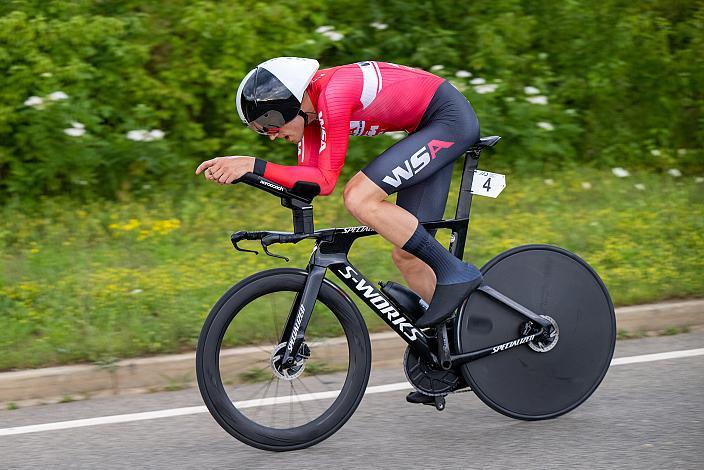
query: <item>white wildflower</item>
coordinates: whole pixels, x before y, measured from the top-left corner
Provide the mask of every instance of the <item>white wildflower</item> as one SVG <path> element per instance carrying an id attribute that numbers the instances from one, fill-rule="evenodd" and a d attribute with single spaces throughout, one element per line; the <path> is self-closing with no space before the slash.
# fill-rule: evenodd
<path id="1" fill-rule="evenodd" d="M 130 130 L 126 135 L 127 139 L 134 141 L 143 141 L 147 140 L 149 132 L 145 130 Z"/>
<path id="2" fill-rule="evenodd" d="M 40 75 L 40 76 L 44 78 L 49 78 L 53 76 L 53 74 L 49 72 L 45 72 Z"/>
<path id="3" fill-rule="evenodd" d="M 436 65 L 431 66 L 430 70 L 433 71 L 440 71 L 444 69 L 444 65 L 438 64 Z"/>
<path id="4" fill-rule="evenodd" d="M 586 190 L 588 190 L 592 188 L 592 186 L 590 182 L 582 182 L 581 185 L 582 188 Z"/>
<path id="5" fill-rule="evenodd" d="M 80 137 L 84 135 L 86 131 L 84 130 L 86 129 L 71 127 L 73 128 L 68 128 L 63 130 L 63 132 L 67 135 L 74 137 Z"/>
<path id="6" fill-rule="evenodd" d="M 554 130 L 554 126 L 551 123 L 542 121 L 540 122 L 538 122 L 537 125 L 538 127 L 545 130 L 550 131 Z"/>
<path id="7" fill-rule="evenodd" d="M 73 128 L 80 129 L 85 129 L 85 125 L 79 122 L 75 121 L 71 121 L 71 123 L 70 123 Z"/>
<path id="8" fill-rule="evenodd" d="M 524 93 L 527 95 L 536 95 L 540 93 L 540 91 L 538 88 L 531 86 L 527 86 L 525 87 L 524 88 Z"/>
<path id="9" fill-rule="evenodd" d="M 46 97 L 51 101 L 56 101 L 65 100 L 69 98 L 67 94 L 62 91 L 56 91 L 51 93 Z"/>
<path id="10" fill-rule="evenodd" d="M 139 294 L 143 292 L 143 290 L 141 289 L 132 289 L 134 290 L 130 291 L 130 294 Z"/>
<path id="11" fill-rule="evenodd" d="M 686 155 L 687 153 L 687 149 L 683 148 L 681 148 L 677 150 L 677 154 L 681 156 Z"/>
<path id="12" fill-rule="evenodd" d="M 496 89 L 498 85 L 496 84 L 486 84 L 484 85 L 479 85 L 474 87 L 475 91 L 480 94 L 493 93 Z"/>
<path id="13" fill-rule="evenodd" d="M 388 25 L 384 23 L 374 22 L 370 24 L 370 26 L 378 30 L 384 30 L 388 28 Z"/>
<path id="14" fill-rule="evenodd" d="M 148 133 L 152 140 L 159 140 L 163 139 L 165 135 L 164 131 L 157 129 L 156 129 L 149 131 L 149 133 Z"/>
<path id="15" fill-rule="evenodd" d="M 328 31 L 324 33 L 322 33 L 322 34 L 330 39 L 330 40 L 335 41 L 339 41 L 343 39 L 344 35 L 341 33 L 334 31 Z"/>
<path id="16" fill-rule="evenodd" d="M 552 179 L 545 179 L 544 182 L 546 185 L 552 185 L 554 184 L 554 180 Z"/>
<path id="17" fill-rule="evenodd" d="M 468 78 L 472 76 L 472 73 L 468 71 L 464 70 L 458 70 L 455 74 L 456 77 L 461 78 Z"/>
<path id="18" fill-rule="evenodd" d="M 315 32 L 321 34 L 334 30 L 334 27 L 332 26 L 327 25 L 325 26 L 321 26 L 317 28 L 316 28 Z"/>
<path id="19" fill-rule="evenodd" d="M 652 155 L 657 157 L 661 155 L 661 151 L 658 149 L 653 149 L 650 151 L 651 155 Z"/>
<path id="20" fill-rule="evenodd" d="M 703 183 L 704 181 L 704 177 L 696 177 L 695 180 L 696 183 Z"/>
<path id="21" fill-rule="evenodd" d="M 484 78 L 479 77 L 472 79 L 470 82 L 470 84 L 475 85 L 481 85 L 486 83 L 486 81 Z"/>
<path id="22" fill-rule="evenodd" d="M 30 107 L 37 107 L 42 105 L 43 103 L 43 99 L 37 96 L 31 96 L 25 100 L 24 105 Z"/>
<path id="23" fill-rule="evenodd" d="M 616 168 L 612 168 L 612 173 L 616 176 L 622 178 L 630 176 L 630 173 L 626 170 L 622 168 L 618 167 L 614 167 Z"/>
<path id="24" fill-rule="evenodd" d="M 641 191 L 646 189 L 644 184 L 638 183 L 633 186 L 638 190 L 642 190 Z"/>
<path id="25" fill-rule="evenodd" d="M 675 168 L 670 168 L 667 173 L 672 176 L 675 177 L 681 177 L 682 175 L 681 171 L 679 169 Z"/>
<path id="26" fill-rule="evenodd" d="M 543 95 L 539 95 L 537 96 L 533 96 L 526 98 L 529 103 L 536 104 L 545 105 L 549 102 L 548 101 L 547 97 Z"/>

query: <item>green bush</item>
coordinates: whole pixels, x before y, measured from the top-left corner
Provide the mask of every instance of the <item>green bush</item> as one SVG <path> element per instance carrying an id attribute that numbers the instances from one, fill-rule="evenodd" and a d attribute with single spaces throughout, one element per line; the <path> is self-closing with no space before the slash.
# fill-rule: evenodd
<path id="1" fill-rule="evenodd" d="M 12 197 L 29 199 L 44 194 L 71 194 L 78 198 L 127 196 L 153 184 L 183 188 L 194 162 L 220 154 L 249 154 L 291 163 L 294 150 L 287 144 L 268 142 L 239 125 L 233 100 L 237 84 L 247 70 L 268 57 L 283 55 L 317 57 L 325 67 L 367 59 L 387 60 L 434 70 L 464 91 L 481 117 L 482 133 L 506 136 L 497 152 L 501 159 L 523 170 L 536 171 L 568 163 L 691 170 L 704 169 L 704 53 L 704 3 L 672 0 L 641 2 L 617 0 L 521 2 L 517 0 L 405 2 L 396 0 L 381 2 L 303 0 L 271 2 L 231 0 L 218 1 L 16 0 L 0 4 L 0 133 L 0 201 Z M 388 146 L 388 140 L 377 139 L 364 144 L 352 144 L 348 157 L 351 168 L 357 168 Z M 127 139 L 131 130 L 163 130 L 150 142 Z M 340 37 L 317 33 L 317 27 L 331 24 Z M 69 98 L 51 102 L 47 97 L 60 90 Z M 24 105 L 32 95 L 43 100 L 41 105 Z"/>

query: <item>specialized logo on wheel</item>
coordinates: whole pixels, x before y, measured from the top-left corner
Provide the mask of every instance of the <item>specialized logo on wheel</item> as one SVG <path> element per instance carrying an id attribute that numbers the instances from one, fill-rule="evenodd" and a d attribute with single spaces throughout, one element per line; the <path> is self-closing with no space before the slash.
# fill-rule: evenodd
<path id="1" fill-rule="evenodd" d="M 412 341 L 416 340 L 418 332 L 409 321 L 394 308 L 373 285 L 368 284 L 365 279 L 357 279 L 358 274 L 351 266 L 346 266 L 344 271 L 338 269 L 338 273 L 345 279 L 350 281 L 349 285 L 361 293 L 362 296 L 382 314 L 385 315 L 389 322 L 393 325 L 403 334 Z"/>
<path id="2" fill-rule="evenodd" d="M 408 159 L 404 161 L 402 166 L 398 166 L 392 170 L 392 176 L 386 176 L 381 180 L 397 189 L 404 180 L 409 180 L 415 175 L 425 168 L 432 160 L 436 158 L 437 154 L 441 149 L 445 149 L 451 147 L 455 143 L 438 140 L 431 140 L 428 144 L 422 147 L 417 151 Z"/>

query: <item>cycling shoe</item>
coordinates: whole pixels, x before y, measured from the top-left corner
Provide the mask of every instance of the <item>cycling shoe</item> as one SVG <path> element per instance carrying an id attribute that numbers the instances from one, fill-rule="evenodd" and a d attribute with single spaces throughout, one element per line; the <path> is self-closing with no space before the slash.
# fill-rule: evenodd
<path id="1" fill-rule="evenodd" d="M 480 274 L 478 277 L 470 281 L 460 283 L 443 285 L 442 283 L 437 285 L 431 302 L 426 312 L 415 322 L 415 326 L 421 328 L 427 328 L 441 323 L 449 318 L 457 307 L 459 307 L 466 297 L 481 284 L 483 278 Z"/>
<path id="2" fill-rule="evenodd" d="M 431 396 L 418 391 L 414 391 L 409 393 L 406 397 L 406 401 L 410 403 L 419 404 L 435 404 L 435 397 Z"/>

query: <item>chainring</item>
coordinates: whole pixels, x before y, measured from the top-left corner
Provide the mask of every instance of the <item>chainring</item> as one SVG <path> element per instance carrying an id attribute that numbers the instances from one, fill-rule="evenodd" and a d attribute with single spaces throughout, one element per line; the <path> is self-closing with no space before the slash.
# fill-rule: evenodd
<path id="1" fill-rule="evenodd" d="M 454 391 L 460 387 L 460 377 L 452 370 L 443 370 L 432 367 L 418 356 L 407 346 L 404 356 L 404 371 L 408 380 L 418 392 L 431 396 L 436 396 L 445 395 Z"/>

